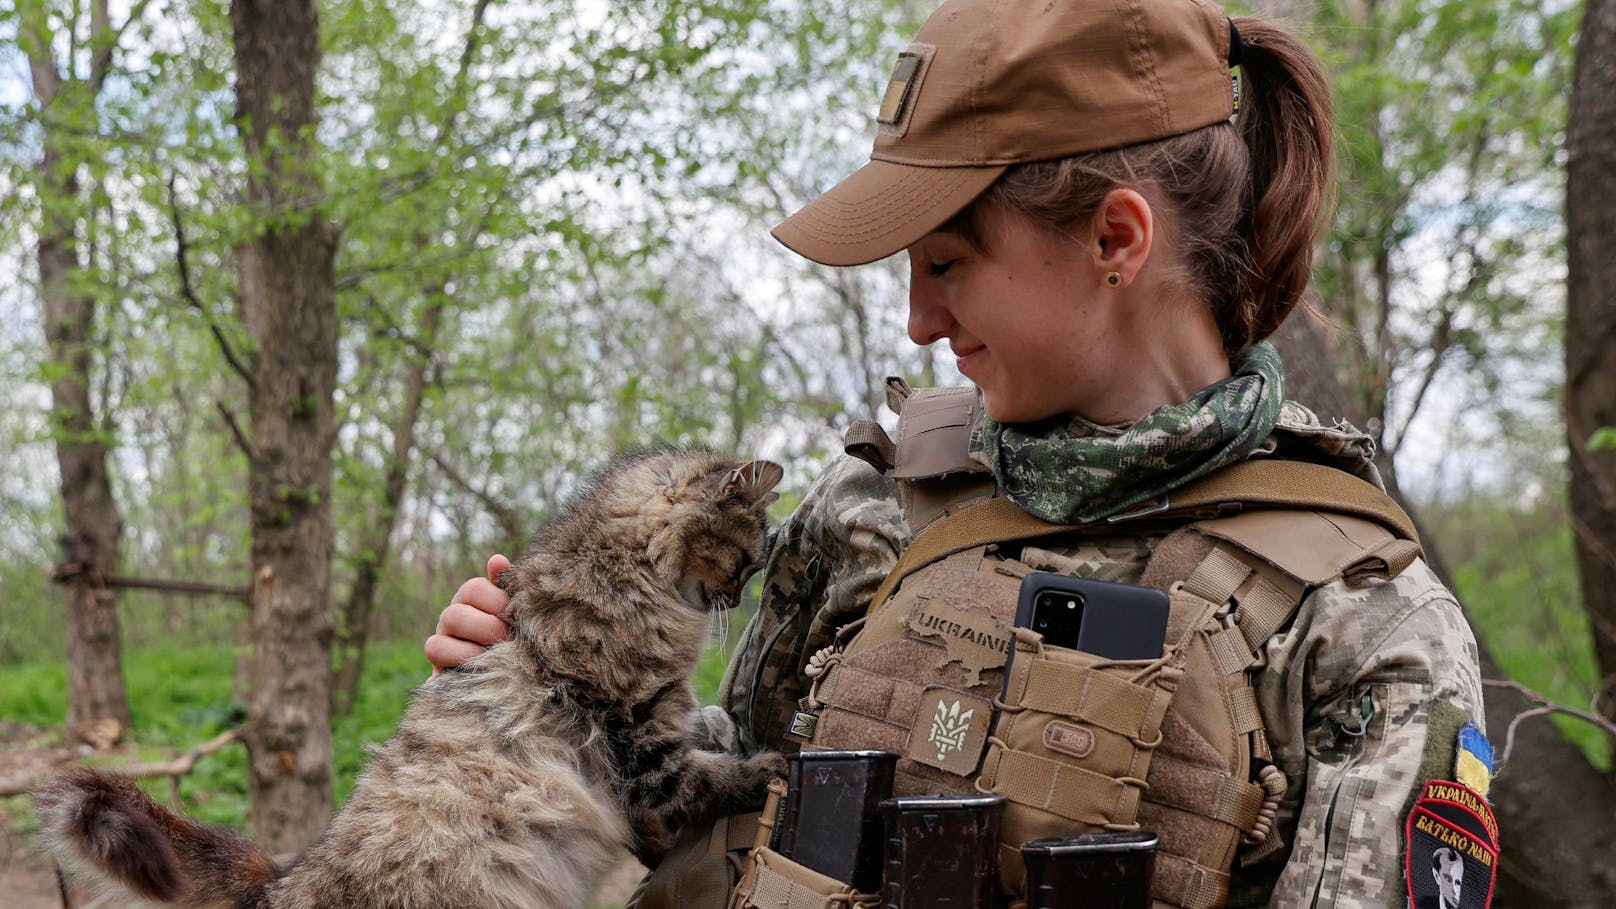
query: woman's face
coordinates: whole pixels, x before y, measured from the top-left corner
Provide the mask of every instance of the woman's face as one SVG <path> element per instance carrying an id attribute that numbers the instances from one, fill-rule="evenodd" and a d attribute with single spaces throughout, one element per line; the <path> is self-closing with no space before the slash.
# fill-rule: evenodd
<path id="1" fill-rule="evenodd" d="M 1023 422 L 1074 412 L 1102 424 L 1136 418 L 1141 413 L 1119 413 L 1118 393 L 1129 380 L 1134 348 L 1119 318 L 1121 293 L 1106 286 L 1094 253 L 1082 240 L 1042 230 L 1025 216 L 991 205 L 980 205 L 977 214 L 984 250 L 978 250 L 953 232 L 932 232 L 908 248 L 911 276 L 908 330 L 912 341 L 923 346 L 946 338 L 962 373 L 981 389 L 988 414 L 1000 422 Z"/>

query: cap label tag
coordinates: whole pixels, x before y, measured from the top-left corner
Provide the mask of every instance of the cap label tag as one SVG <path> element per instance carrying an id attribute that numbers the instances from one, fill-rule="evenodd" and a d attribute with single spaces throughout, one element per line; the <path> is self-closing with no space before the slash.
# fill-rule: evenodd
<path id="1" fill-rule="evenodd" d="M 889 126 L 895 126 L 902 120 L 911 94 L 911 88 L 919 72 L 923 58 L 918 53 L 902 52 L 899 56 L 888 83 L 877 117 L 878 123 Z"/>

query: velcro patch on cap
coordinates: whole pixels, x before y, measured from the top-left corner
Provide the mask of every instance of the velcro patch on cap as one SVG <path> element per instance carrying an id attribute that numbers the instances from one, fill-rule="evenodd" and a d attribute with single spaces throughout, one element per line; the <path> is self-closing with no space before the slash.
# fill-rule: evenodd
<path id="1" fill-rule="evenodd" d="M 915 761 L 962 776 L 968 776 L 975 771 L 985 749 L 992 720 L 993 706 L 989 700 L 947 688 L 934 686 L 926 689 L 921 696 L 915 722 L 910 731 L 905 751 L 906 756 Z"/>
<path id="2" fill-rule="evenodd" d="M 1491 808 L 1480 794 L 1462 784 L 1442 779 L 1428 781 L 1406 820 L 1405 878 L 1411 905 L 1417 909 L 1488 909 L 1496 879 L 1498 855 L 1498 827 Z"/>
<path id="3" fill-rule="evenodd" d="M 897 124 L 902 118 L 908 100 L 911 94 L 911 88 L 917 80 L 923 59 L 921 55 L 907 51 L 900 54 L 890 78 L 878 112 L 877 121 L 882 124 L 891 126 Z"/>

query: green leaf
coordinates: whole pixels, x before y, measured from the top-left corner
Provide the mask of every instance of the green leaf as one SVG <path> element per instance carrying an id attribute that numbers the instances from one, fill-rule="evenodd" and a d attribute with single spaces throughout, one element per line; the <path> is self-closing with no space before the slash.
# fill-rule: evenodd
<path id="1" fill-rule="evenodd" d="M 1616 427 L 1606 426 L 1595 430 L 1588 439 L 1587 446 L 1590 451 L 1616 450 Z"/>

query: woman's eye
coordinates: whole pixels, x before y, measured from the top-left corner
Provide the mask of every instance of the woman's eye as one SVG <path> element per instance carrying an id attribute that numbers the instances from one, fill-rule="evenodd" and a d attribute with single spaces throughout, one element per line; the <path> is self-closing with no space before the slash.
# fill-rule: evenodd
<path id="1" fill-rule="evenodd" d="M 932 277 L 941 277 L 954 265 L 957 260 L 952 259 L 940 262 L 933 262 L 927 266 L 928 274 Z"/>

